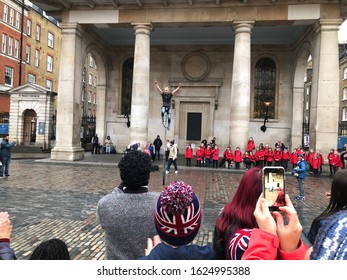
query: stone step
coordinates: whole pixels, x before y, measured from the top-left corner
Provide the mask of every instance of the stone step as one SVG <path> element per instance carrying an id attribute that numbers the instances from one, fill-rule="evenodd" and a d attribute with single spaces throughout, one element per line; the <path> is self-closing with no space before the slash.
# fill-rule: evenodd
<path id="1" fill-rule="evenodd" d="M 50 150 L 45 150 L 41 147 L 37 146 L 19 146 L 17 145 L 13 147 L 12 150 L 13 153 L 41 153 L 50 152 Z"/>

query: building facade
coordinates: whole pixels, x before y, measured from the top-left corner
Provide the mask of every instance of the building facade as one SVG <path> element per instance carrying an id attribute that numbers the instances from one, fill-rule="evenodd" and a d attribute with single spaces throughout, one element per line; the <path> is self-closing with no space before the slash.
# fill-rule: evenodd
<path id="1" fill-rule="evenodd" d="M 6 128 L 10 127 L 12 137 L 16 137 L 19 145 L 34 145 L 46 149 L 50 147 L 52 139 L 48 139 L 48 134 L 41 129 L 44 125 L 45 131 L 49 131 L 49 137 L 54 138 L 52 129 L 56 106 L 54 102 L 58 85 L 58 72 L 60 59 L 61 39 L 61 32 L 57 20 L 46 15 L 44 11 L 34 5 L 30 1 L 0 0 L 0 7 L 1 42 L 0 63 L 0 86 L 1 92 L 0 99 L 1 103 L 0 110 L 6 117 Z M 51 105 L 53 99 L 53 108 L 47 109 L 46 103 Z M 22 86 L 26 84 L 36 85 L 33 87 Z M 11 98 L 17 94 L 23 98 Z M 42 102 L 42 96 L 46 96 L 46 102 Z M 47 90 L 44 95 L 41 90 Z M 7 133 L 4 129 L 2 135 Z M 23 93 L 18 93 L 22 89 Z M 48 111 L 50 115 L 46 115 Z"/>
<path id="2" fill-rule="evenodd" d="M 51 155 L 53 159 L 77 160 L 83 158 L 83 150 L 80 145 L 82 75 L 84 62 L 88 53 L 93 55 L 98 69 L 97 90 L 96 132 L 102 140 L 109 134 L 118 147 L 124 147 L 131 143 L 139 142 L 144 145 L 152 140 L 159 134 L 164 135 L 160 114 L 162 102 L 154 86 L 154 82 L 174 88 L 181 82 L 182 88 L 174 98 L 172 110 L 172 128 L 167 133 L 167 138 L 174 139 L 182 151 L 188 142 L 198 144 L 204 139 L 215 137 L 220 147 L 237 146 L 244 150 L 250 135 L 258 143 L 274 144 L 279 139 L 290 148 L 302 143 L 303 136 L 305 79 L 308 58 L 312 56 L 312 77 L 309 128 L 309 146 L 325 153 L 337 143 L 339 104 L 339 81 L 338 28 L 346 14 L 346 1 L 202 1 L 161 1 L 114 1 L 96 0 L 83 2 L 73 0 L 48 2 L 35 0 L 35 4 L 60 20 L 62 32 L 61 64 L 58 89 L 57 128 L 57 141 Z M 126 115 L 130 115 L 130 128 L 127 127 Z M 267 128 L 264 133 L 260 128 L 264 122 Z"/>

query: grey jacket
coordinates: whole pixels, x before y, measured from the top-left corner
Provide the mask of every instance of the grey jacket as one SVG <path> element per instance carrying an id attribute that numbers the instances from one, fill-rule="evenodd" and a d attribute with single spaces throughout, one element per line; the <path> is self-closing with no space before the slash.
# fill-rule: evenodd
<path id="1" fill-rule="evenodd" d="M 144 252 L 147 245 L 147 238 L 152 238 L 157 234 L 154 223 L 154 211 L 157 200 L 160 194 L 155 192 L 135 193 L 125 193 L 117 187 L 113 192 L 100 199 L 97 206 L 97 220 L 105 231 L 105 259 L 134 260 L 144 256 Z"/>

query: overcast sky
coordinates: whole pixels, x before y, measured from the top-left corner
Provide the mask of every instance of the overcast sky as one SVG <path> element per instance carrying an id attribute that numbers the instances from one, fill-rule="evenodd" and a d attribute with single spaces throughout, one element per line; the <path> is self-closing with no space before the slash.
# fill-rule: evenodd
<path id="1" fill-rule="evenodd" d="M 339 33 L 338 35 L 339 39 L 339 43 L 347 43 L 347 20 L 345 20 L 340 27 Z"/>

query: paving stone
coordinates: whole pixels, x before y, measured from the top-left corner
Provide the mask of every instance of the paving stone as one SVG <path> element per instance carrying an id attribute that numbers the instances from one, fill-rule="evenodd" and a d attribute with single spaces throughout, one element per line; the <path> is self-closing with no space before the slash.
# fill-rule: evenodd
<path id="1" fill-rule="evenodd" d="M 113 190 L 120 182 L 120 177 L 116 163 L 120 160 L 121 155 L 113 155 L 109 157 L 102 155 L 95 155 L 91 156 L 87 154 L 82 162 L 67 163 L 55 162 L 48 159 L 37 161 L 32 159 L 18 160 L 11 160 L 11 177 L 0 180 L 0 211 L 8 211 L 13 225 L 13 231 L 11 243 L 19 260 L 29 259 L 32 252 L 39 243 L 51 238 L 62 238 L 68 245 L 72 258 L 77 260 L 104 259 L 104 235 L 103 231 L 96 221 L 96 209 L 99 199 Z M 191 185 L 199 198 L 203 208 L 203 221 L 199 233 L 193 243 L 201 245 L 212 244 L 215 221 L 221 209 L 233 196 L 244 173 L 244 169 L 239 170 L 215 169 L 191 167 L 182 167 L 182 156 L 178 164 L 179 174 L 170 174 L 165 177 L 165 185 L 174 180 L 182 180 Z M 313 218 L 322 212 L 328 204 L 328 200 L 324 198 L 324 193 L 330 190 L 332 178 L 325 176 L 315 177 L 308 175 L 305 181 L 306 200 L 298 202 L 293 201 L 305 232 L 309 230 Z M 150 191 L 161 191 L 163 187 L 163 173 L 159 171 L 151 174 L 149 186 Z M 286 179 L 287 191 L 292 198 L 297 194 L 295 178 L 288 175 Z"/>

